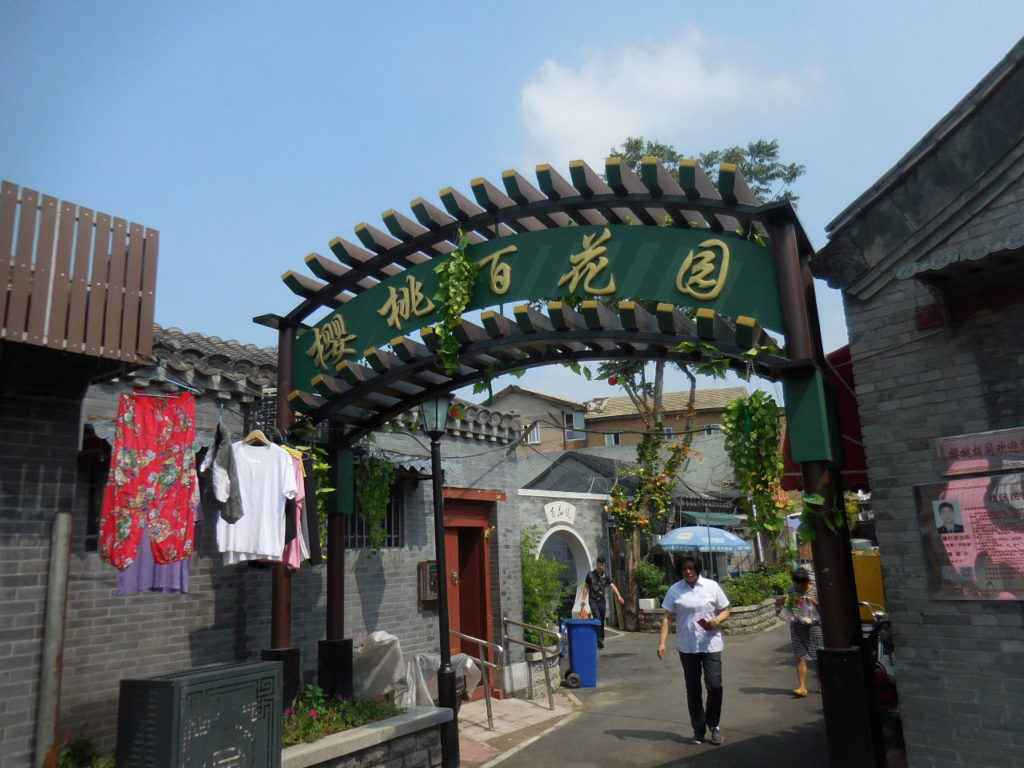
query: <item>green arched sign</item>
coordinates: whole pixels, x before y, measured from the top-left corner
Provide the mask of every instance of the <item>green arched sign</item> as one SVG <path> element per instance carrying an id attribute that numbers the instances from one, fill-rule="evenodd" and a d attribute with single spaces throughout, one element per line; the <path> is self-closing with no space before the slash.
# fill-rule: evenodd
<path id="1" fill-rule="evenodd" d="M 419 198 L 411 203 L 413 218 L 390 209 L 382 216 L 387 232 L 364 223 L 355 228 L 361 247 L 337 237 L 330 245 L 335 259 L 312 254 L 305 261 L 318 280 L 289 271 L 282 279 L 303 300 L 287 315 L 257 319 L 282 330 L 282 365 L 292 373 L 286 389 L 290 406 L 316 421 L 330 419 L 342 444 L 349 444 L 422 401 L 480 380 L 524 368 L 567 361 L 652 358 L 694 362 L 722 354 L 738 369 L 754 364 L 756 372 L 783 381 L 795 460 L 832 460 L 837 454 L 829 435 L 830 408 L 820 369 L 821 360 L 807 259 L 814 253 L 789 203 L 759 205 L 734 165 L 723 164 L 716 188 L 695 161 L 683 161 L 676 175 L 648 157 L 636 174 L 616 158 L 608 158 L 603 178 L 581 161 L 571 162 L 568 180 L 546 165 L 538 166 L 536 187 L 515 170 L 502 173 L 502 189 L 482 178 L 472 181 L 473 200 L 448 187 L 440 192 L 443 209 Z M 458 245 L 462 232 L 471 240 L 464 252 L 480 270 L 466 311 L 484 310 L 479 327 L 465 318 L 455 332 L 460 344 L 460 369 L 449 376 L 436 358 L 438 267 Z M 525 305 L 568 296 L 585 298 L 580 312 L 550 303 L 547 317 Z M 765 337 L 764 329 L 784 335 L 784 350 L 748 354 Z M 658 303 L 655 315 L 628 301 L 616 304 L 608 299 L 649 300 Z M 696 307 L 696 323 L 678 310 Z M 322 318 L 310 326 L 305 322 L 319 312 Z M 514 306 L 514 319 L 502 313 Z M 423 343 L 410 337 L 419 330 Z"/>
<path id="2" fill-rule="evenodd" d="M 608 224 L 603 226 L 576 226 L 517 234 L 467 246 L 466 255 L 480 270 L 467 311 L 569 295 L 590 298 L 642 298 L 675 305 L 710 309 L 727 317 L 754 316 L 763 327 L 782 331 L 777 291 L 764 289 L 775 284 L 775 272 L 770 248 L 732 234 L 686 229 Z M 351 299 L 297 339 L 295 355 L 295 386 L 303 388 L 319 374 L 334 375 L 340 363 L 360 361 L 364 351 L 439 322 L 435 298 L 438 291 L 437 265 L 445 256 L 407 269 Z"/>

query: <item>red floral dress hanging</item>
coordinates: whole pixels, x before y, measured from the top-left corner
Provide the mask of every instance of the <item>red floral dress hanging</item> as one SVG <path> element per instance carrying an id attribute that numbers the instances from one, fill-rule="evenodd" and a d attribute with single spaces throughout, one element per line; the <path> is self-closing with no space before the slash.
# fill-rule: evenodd
<path id="1" fill-rule="evenodd" d="M 144 528 L 148 528 L 153 554 L 157 563 L 166 564 L 191 557 L 194 546 L 194 519 L 199 497 L 195 465 L 194 396 L 188 392 L 167 396 L 154 396 L 132 392 L 121 395 L 115 440 L 102 511 L 100 533 L 100 553 L 104 560 L 122 570 L 135 560 Z"/>

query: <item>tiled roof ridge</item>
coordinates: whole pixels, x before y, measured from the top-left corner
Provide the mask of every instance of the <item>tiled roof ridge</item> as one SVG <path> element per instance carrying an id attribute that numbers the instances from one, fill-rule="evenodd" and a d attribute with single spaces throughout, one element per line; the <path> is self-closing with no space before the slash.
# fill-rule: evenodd
<path id="1" fill-rule="evenodd" d="M 488 408 L 484 406 L 469 403 L 460 397 L 453 400 L 463 408 L 462 418 L 449 418 L 446 429 L 446 434 L 487 442 L 494 442 L 506 445 L 518 440 L 522 434 L 522 425 L 518 415 Z M 418 417 L 417 409 L 412 409 L 382 426 L 404 426 L 415 422 Z"/>
<path id="2" fill-rule="evenodd" d="M 152 365 L 129 374 L 130 379 L 141 381 L 164 372 L 175 379 L 218 399 L 251 402 L 262 397 L 267 389 L 276 386 L 277 374 L 277 349 L 272 347 L 262 347 L 194 332 L 188 333 L 176 327 L 165 328 L 154 322 L 153 359 Z"/>
<path id="3" fill-rule="evenodd" d="M 250 343 L 243 343 L 233 339 L 225 339 L 216 335 L 208 335 L 198 332 L 187 332 L 175 326 L 167 327 L 154 323 L 154 344 L 162 344 L 184 346 L 183 339 L 196 344 L 201 344 L 225 347 L 232 350 L 243 350 L 250 354 L 264 357 L 271 356 L 276 362 L 277 356 L 277 347 L 263 347 Z"/>
<path id="4" fill-rule="evenodd" d="M 590 399 L 584 403 L 587 418 L 600 418 L 636 414 L 637 410 L 630 397 L 626 396 L 606 396 Z M 695 394 L 695 409 L 725 407 L 729 402 L 738 397 L 746 397 L 749 393 L 746 387 L 737 386 L 711 389 L 698 389 Z M 689 398 L 689 391 L 663 392 L 663 405 L 666 413 L 672 413 L 684 410 Z"/>
<path id="5" fill-rule="evenodd" d="M 501 399 L 510 394 L 519 393 L 536 397 L 560 404 L 573 405 L 583 405 L 582 401 L 564 398 L 549 394 L 536 390 L 525 388 L 515 384 L 512 384 L 505 387 L 493 395 L 493 400 Z"/>

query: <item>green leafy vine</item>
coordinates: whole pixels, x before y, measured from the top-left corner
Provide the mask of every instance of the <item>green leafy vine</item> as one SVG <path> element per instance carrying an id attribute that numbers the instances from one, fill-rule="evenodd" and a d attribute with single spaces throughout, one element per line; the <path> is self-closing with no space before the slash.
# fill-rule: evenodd
<path id="1" fill-rule="evenodd" d="M 459 227 L 456 247 L 448 257 L 440 262 L 433 270 L 439 275 L 439 288 L 434 300 L 441 321 L 435 329 L 440 339 L 438 354 L 447 376 L 451 376 L 459 367 L 459 352 L 460 344 L 453 331 L 469 303 L 480 268 L 470 260 L 466 253 L 466 248 L 469 243 L 468 237 Z"/>
<path id="2" fill-rule="evenodd" d="M 685 341 L 677 344 L 677 350 L 693 356 L 696 362 L 696 373 L 717 378 L 724 378 L 734 360 L 723 354 L 716 345 L 703 341 Z M 778 347 L 771 344 L 756 345 L 740 354 L 739 359 L 746 363 L 746 370 L 737 370 L 736 373 L 742 378 L 749 380 L 753 364 L 762 353 L 779 353 Z"/>
<path id="3" fill-rule="evenodd" d="M 381 456 L 367 455 L 356 465 L 354 473 L 356 495 L 360 517 L 367 525 L 370 544 L 371 554 L 377 554 L 387 539 L 386 518 L 394 475 L 394 468 L 390 461 Z"/>
<path id="4" fill-rule="evenodd" d="M 753 508 L 748 518 L 748 526 L 753 530 L 776 534 L 783 529 L 785 511 L 791 506 L 781 483 L 784 460 L 781 452 L 780 411 L 773 399 L 764 391 L 756 391 L 747 398 L 737 398 L 727 406 L 723 414 L 723 431 L 725 435 L 725 446 L 733 465 L 737 484 Z"/>
<path id="5" fill-rule="evenodd" d="M 817 521 L 822 521 L 831 532 L 837 533 L 846 523 L 844 514 L 845 510 L 826 503 L 825 498 L 818 494 L 803 494 L 800 526 L 798 530 L 798 534 L 802 542 L 812 542 L 817 536 Z"/>
<path id="6" fill-rule="evenodd" d="M 308 446 L 300 446 L 300 450 L 309 450 L 312 460 L 313 473 L 316 481 L 316 501 L 317 523 L 320 534 L 320 540 L 326 543 L 328 534 L 327 517 L 327 497 L 336 490 L 332 485 L 332 470 L 327 451 L 320 447 L 312 445 Z M 326 561 L 328 553 L 322 552 L 322 559 Z"/>

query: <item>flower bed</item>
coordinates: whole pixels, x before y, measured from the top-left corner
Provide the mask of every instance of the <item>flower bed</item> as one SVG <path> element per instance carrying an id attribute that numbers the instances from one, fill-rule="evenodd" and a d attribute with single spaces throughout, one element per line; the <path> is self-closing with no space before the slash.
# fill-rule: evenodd
<path id="1" fill-rule="evenodd" d="M 326 736 L 394 716 L 402 711 L 391 699 L 381 696 L 344 699 L 341 695 L 328 696 L 321 687 L 312 684 L 306 686 L 294 707 L 286 709 L 283 725 L 282 746 L 313 742 Z"/>

